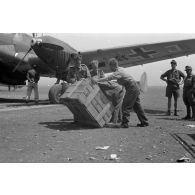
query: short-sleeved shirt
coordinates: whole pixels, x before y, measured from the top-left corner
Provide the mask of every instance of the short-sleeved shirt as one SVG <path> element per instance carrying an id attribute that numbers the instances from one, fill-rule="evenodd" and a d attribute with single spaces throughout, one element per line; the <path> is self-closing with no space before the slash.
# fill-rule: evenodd
<path id="1" fill-rule="evenodd" d="M 163 77 L 167 77 L 167 84 L 169 87 L 173 87 L 174 88 L 179 89 L 179 83 L 181 80 L 182 77 L 184 80 L 185 76 L 181 71 L 176 69 L 174 70 L 171 69 L 165 72 L 165 73 L 160 76 Z"/>
<path id="2" fill-rule="evenodd" d="M 108 75 L 108 80 L 117 80 L 118 84 L 119 84 L 125 87 L 126 90 L 130 89 L 134 89 L 135 91 L 135 89 L 139 91 L 139 88 L 136 82 L 133 77 L 129 74 L 125 68 L 119 67 L 118 68 L 118 69 L 109 76 Z"/>
<path id="3" fill-rule="evenodd" d="M 83 78 L 90 78 L 91 76 L 87 66 L 85 64 L 81 64 L 80 67 L 73 66 L 72 65 L 69 69 L 67 77 L 67 82 L 73 83 L 77 81 L 79 81 Z"/>
<path id="4" fill-rule="evenodd" d="M 29 69 L 31 70 L 28 70 L 27 74 L 27 78 L 29 78 L 31 79 L 27 81 L 32 82 L 38 83 L 38 82 L 40 79 L 40 74 L 38 73 L 39 72 L 34 69 Z"/>

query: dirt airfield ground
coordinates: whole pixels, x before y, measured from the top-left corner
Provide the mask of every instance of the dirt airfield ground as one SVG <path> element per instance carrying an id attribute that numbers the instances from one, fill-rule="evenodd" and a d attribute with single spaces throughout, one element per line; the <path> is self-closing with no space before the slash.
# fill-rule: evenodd
<path id="1" fill-rule="evenodd" d="M 12 92 L 8 92 L 6 88 L 0 86 L 0 163 L 43 163 L 47 162 L 52 163 L 112 163 L 116 162 L 121 163 L 173 163 L 185 156 L 187 162 L 195 162 L 195 126 L 195 122 L 181 120 L 185 115 L 185 109 L 181 97 L 179 101 L 179 116 L 165 116 L 166 112 L 167 100 L 164 96 L 165 88 L 161 87 L 150 87 L 148 91 L 142 98 L 142 102 L 150 122 L 150 126 L 145 128 L 139 128 L 135 126 L 138 122 L 135 113 L 132 113 L 130 127 L 127 129 L 105 128 L 93 129 L 70 124 L 73 118 L 69 110 L 64 105 L 49 105 L 47 99 L 48 87 L 40 88 L 40 97 L 41 101 L 39 105 L 36 105 L 32 102 L 27 105 L 23 102 L 22 98 L 25 94 L 26 88 L 18 89 Z M 97 150 L 97 147 L 103 147 L 108 146 L 102 149 Z"/>

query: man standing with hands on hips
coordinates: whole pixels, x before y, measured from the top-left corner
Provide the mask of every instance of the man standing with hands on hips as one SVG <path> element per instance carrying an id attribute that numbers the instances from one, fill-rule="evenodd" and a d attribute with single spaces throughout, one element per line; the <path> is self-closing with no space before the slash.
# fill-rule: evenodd
<path id="1" fill-rule="evenodd" d="M 166 97 L 168 97 L 168 106 L 167 115 L 170 116 L 171 114 L 171 105 L 172 95 L 174 98 L 174 115 L 177 116 L 178 116 L 177 109 L 177 103 L 178 99 L 180 96 L 180 88 L 179 83 L 181 82 L 181 78 L 185 79 L 185 75 L 179 70 L 176 69 L 177 63 L 175 60 L 172 60 L 171 63 L 171 69 L 167 71 L 163 74 L 161 75 L 160 79 L 166 82 L 167 83 L 166 92 Z"/>

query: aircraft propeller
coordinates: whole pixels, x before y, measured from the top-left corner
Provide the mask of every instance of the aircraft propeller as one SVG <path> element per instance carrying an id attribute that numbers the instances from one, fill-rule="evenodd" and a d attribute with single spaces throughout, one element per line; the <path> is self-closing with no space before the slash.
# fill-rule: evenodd
<path id="1" fill-rule="evenodd" d="M 32 45 L 31 45 L 29 49 L 25 54 L 24 56 L 18 63 L 14 68 L 12 72 L 15 72 L 21 64 L 22 62 L 25 58 L 30 52 L 33 48 L 32 49 Z M 33 40 L 34 39 L 37 37 L 37 33 L 32 33 Z M 32 41 L 30 42 L 32 43 Z"/>
<path id="2" fill-rule="evenodd" d="M 15 67 L 12 72 L 15 72 L 25 58 L 32 49 L 31 46 L 30 48 L 26 53 L 24 56 L 18 63 Z"/>

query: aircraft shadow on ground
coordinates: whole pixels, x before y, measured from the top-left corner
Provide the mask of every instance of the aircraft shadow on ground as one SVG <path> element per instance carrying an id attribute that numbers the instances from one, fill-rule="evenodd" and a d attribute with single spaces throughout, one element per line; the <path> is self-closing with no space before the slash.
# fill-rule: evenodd
<path id="1" fill-rule="evenodd" d="M 0 103 L 22 103 L 25 101 L 22 99 L 14 99 L 4 98 L 0 98 Z"/>
<path id="2" fill-rule="evenodd" d="M 15 107 L 26 106 L 30 106 L 35 105 L 35 104 L 34 100 L 30 100 L 28 104 L 24 101 L 26 100 L 20 99 L 10 99 L 0 98 L 0 104 L 3 103 L 14 103 L 16 104 L 6 105 L 6 107 Z M 49 100 L 40 100 L 38 105 L 46 105 L 50 103 Z M 21 104 L 18 104 L 19 103 Z"/>
<path id="3" fill-rule="evenodd" d="M 90 126 L 86 126 L 82 124 L 72 124 L 70 123 L 74 121 L 71 119 L 61 119 L 63 120 L 52 122 L 41 122 L 38 124 L 43 125 L 47 128 L 58 131 L 66 131 L 79 130 L 84 129 L 88 130 L 88 129 L 92 130 L 90 129 L 95 129 L 95 128 Z"/>
<path id="4" fill-rule="evenodd" d="M 35 102 L 31 102 L 27 103 L 24 102 L 20 104 L 14 104 L 5 106 L 9 108 L 10 107 L 16 107 L 29 106 L 30 107 L 31 106 L 35 106 L 36 105 L 37 106 L 38 105 L 42 106 L 40 105 L 47 105 L 51 103 L 47 102 L 40 102 L 37 104 Z"/>

